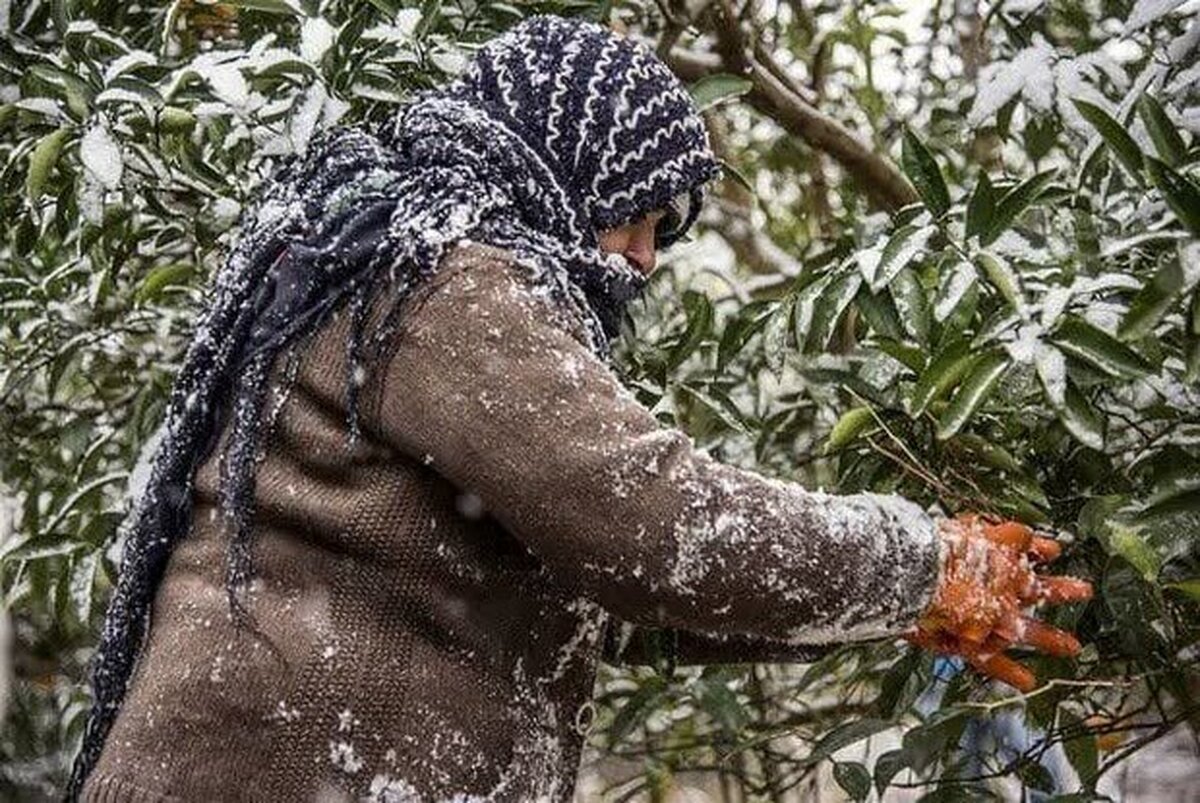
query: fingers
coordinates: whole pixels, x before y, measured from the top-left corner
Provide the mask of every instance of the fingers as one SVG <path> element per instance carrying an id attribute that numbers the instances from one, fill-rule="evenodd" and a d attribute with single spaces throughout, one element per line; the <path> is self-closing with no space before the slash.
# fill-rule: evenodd
<path id="1" fill-rule="evenodd" d="M 999 680 L 1015 688 L 1024 693 L 1031 691 L 1037 686 L 1036 678 L 1032 672 L 1020 663 L 1001 653 L 981 654 L 964 656 L 970 665 L 983 674 L 994 679 Z"/>
<path id="2" fill-rule="evenodd" d="M 996 544 L 1022 552 L 1029 550 L 1033 537 L 1032 530 L 1026 525 L 1013 521 L 1006 521 L 998 524 L 988 525 L 983 528 L 984 537 Z"/>
<path id="3" fill-rule="evenodd" d="M 1003 651 L 1008 645 L 1006 640 L 994 635 L 990 636 L 981 644 L 969 644 L 946 634 L 938 634 L 920 629 L 904 634 L 904 638 L 924 649 L 937 653 L 962 656 L 971 667 L 988 677 L 1001 681 L 1026 694 L 1037 686 L 1036 676 L 1030 670 L 1015 660 L 1005 655 Z"/>
<path id="4" fill-rule="evenodd" d="M 1034 535 L 1031 539 L 1028 549 L 1029 554 L 1032 561 L 1038 563 L 1044 563 L 1052 561 L 1060 556 L 1062 549 L 1059 543 L 1051 539 Z"/>
<path id="5" fill-rule="evenodd" d="M 1089 600 L 1093 595 L 1093 588 L 1090 582 L 1070 577 L 1039 577 L 1035 591 L 1035 599 L 1053 604 Z"/>
<path id="6" fill-rule="evenodd" d="M 975 514 L 961 514 L 956 519 L 962 526 L 968 529 L 982 525 L 982 535 L 997 545 L 1028 554 L 1031 560 L 1036 563 L 1049 562 L 1059 557 L 1062 551 L 1061 545 L 1053 539 L 1036 535 L 1030 527 L 1020 522 L 1010 520 L 995 522 Z"/>
<path id="7" fill-rule="evenodd" d="M 1017 642 L 1049 655 L 1064 657 L 1071 657 L 1077 655 L 1081 649 L 1079 641 L 1070 633 L 1032 618 L 1022 618 L 1022 625 Z"/>

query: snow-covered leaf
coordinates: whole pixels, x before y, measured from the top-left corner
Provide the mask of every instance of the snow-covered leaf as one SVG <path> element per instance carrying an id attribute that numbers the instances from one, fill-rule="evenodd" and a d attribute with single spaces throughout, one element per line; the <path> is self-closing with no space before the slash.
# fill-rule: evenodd
<path id="1" fill-rule="evenodd" d="M 1083 360 L 1115 378 L 1134 378 L 1146 376 L 1153 373 L 1153 368 L 1147 360 L 1117 339 L 1079 317 L 1067 316 L 1060 324 L 1051 339 L 1066 353 Z"/>
<path id="2" fill-rule="evenodd" d="M 808 350 L 819 350 L 824 349 L 830 338 L 838 321 L 858 291 L 863 280 L 858 272 L 851 269 L 845 270 L 831 281 L 814 304 L 812 320 L 805 342 Z"/>
<path id="3" fill-rule="evenodd" d="M 1019 275 L 1006 260 L 987 252 L 981 252 L 976 255 L 975 262 L 989 283 L 993 285 L 1018 314 L 1023 314 L 1027 305 Z"/>
<path id="4" fill-rule="evenodd" d="M 881 239 L 872 248 L 859 252 L 858 263 L 863 276 L 867 281 L 873 292 L 877 292 L 888 285 L 897 272 L 909 264 L 916 256 L 924 251 L 929 241 L 936 232 L 938 227 L 930 225 L 919 227 L 910 223 L 900 227 L 885 240 Z"/>
<path id="5" fill-rule="evenodd" d="M 1183 4 L 1184 0 L 1137 0 L 1126 21 L 1124 31 L 1126 36 L 1168 14 Z"/>
<path id="6" fill-rule="evenodd" d="M 80 157 L 85 167 L 108 189 L 115 189 L 120 186 L 123 169 L 123 163 L 120 148 L 105 126 L 96 124 L 84 134 L 80 146 Z"/>
<path id="7" fill-rule="evenodd" d="M 950 268 L 942 273 L 933 309 L 934 319 L 939 323 L 946 321 L 954 312 L 977 281 L 977 271 L 972 264 L 964 260 L 957 260 Z"/>
<path id="8" fill-rule="evenodd" d="M 988 65 L 980 72 L 977 92 L 966 123 L 973 128 L 983 124 L 1012 99 L 1028 90 L 1034 97 L 1041 98 L 1048 94 L 1047 86 L 1052 86 L 1054 54 L 1053 49 L 1040 34 L 1035 34 L 1031 45 L 1018 53 L 1008 62 L 996 62 Z M 1047 100 L 1043 105 L 1049 105 Z"/>
<path id="9" fill-rule="evenodd" d="M 930 326 L 930 312 L 925 291 L 914 271 L 908 268 L 902 268 L 895 276 L 889 286 L 890 291 L 900 319 L 908 333 L 919 343 L 928 342 Z"/>
<path id="10" fill-rule="evenodd" d="M 314 63 L 318 63 L 333 44 L 337 33 L 336 29 L 323 17 L 312 17 L 305 19 L 301 29 L 300 52 L 305 59 Z"/>

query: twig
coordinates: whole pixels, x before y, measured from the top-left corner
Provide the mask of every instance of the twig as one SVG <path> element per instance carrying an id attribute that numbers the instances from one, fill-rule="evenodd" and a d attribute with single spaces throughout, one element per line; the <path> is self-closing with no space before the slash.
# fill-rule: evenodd
<path id="1" fill-rule="evenodd" d="M 889 160 L 875 152 L 839 122 L 820 111 L 790 89 L 761 64 L 751 61 L 745 77 L 751 80 L 752 88 L 746 97 L 751 106 L 774 120 L 789 133 L 816 149 L 826 153 L 840 164 L 872 201 L 886 209 L 892 210 L 918 200 L 915 191 L 904 176 Z M 731 66 L 707 54 L 694 54 L 675 49 L 664 57 L 671 68 L 685 81 L 694 81 Z M 735 46 L 726 46 L 725 52 L 734 52 Z"/>

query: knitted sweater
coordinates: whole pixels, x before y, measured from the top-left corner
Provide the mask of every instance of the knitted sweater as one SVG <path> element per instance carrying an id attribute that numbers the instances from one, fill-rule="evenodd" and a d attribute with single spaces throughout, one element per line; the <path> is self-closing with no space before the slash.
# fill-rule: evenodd
<path id="1" fill-rule="evenodd" d="M 349 444 L 345 426 L 345 334 L 349 316 L 334 317 L 305 347 L 297 378 L 271 400 L 279 412 L 256 474 L 254 583 L 247 599 L 252 628 L 231 622 L 224 585 L 226 540 L 217 515 L 218 460 L 209 458 L 196 475 L 192 533 L 174 551 L 154 605 L 149 635 L 122 707 L 83 793 L 84 801 L 247 800 L 569 800 L 587 724 L 584 712 L 610 619 L 686 631 L 682 646 L 706 661 L 805 656 L 808 645 L 891 636 L 911 625 L 934 591 L 938 550 L 933 522 L 914 505 L 890 496 L 822 494 L 717 463 L 638 404 L 587 346 L 582 323 L 551 302 L 507 249 L 470 243 L 451 250 L 437 273 L 407 299 L 402 327 L 361 388 L 361 437 Z"/>

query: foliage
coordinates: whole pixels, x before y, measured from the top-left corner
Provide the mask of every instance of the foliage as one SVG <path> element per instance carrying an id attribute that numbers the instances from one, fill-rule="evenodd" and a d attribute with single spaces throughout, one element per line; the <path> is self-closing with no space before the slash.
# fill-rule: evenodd
<path id="1" fill-rule="evenodd" d="M 807 669 L 729 666 L 608 669 L 602 683 L 595 743 L 643 763 L 633 785 L 663 790 L 676 770 L 703 766 L 763 796 L 810 781 L 821 767 L 855 800 L 897 782 L 986 795 L 990 776 L 1087 796 L 1114 764 L 1196 713 L 1200 505 L 1200 160 L 1195 73 L 1198 21 L 1175 13 L 1141 21 L 1129 2 L 1023 3 L 957 19 L 967 5 L 936 1 L 912 42 L 889 5 L 786 4 L 773 19 L 737 18 L 743 32 L 813 88 L 812 102 L 902 169 L 920 200 L 901 209 L 878 209 L 854 175 L 755 106 L 751 79 L 718 70 L 692 86 L 736 179 L 721 184 L 701 247 L 728 240 L 744 269 L 688 271 L 689 258 L 657 277 L 622 353 L 625 377 L 644 402 L 722 459 L 838 491 L 894 491 L 947 511 L 986 510 L 1074 533 L 1074 544 L 1053 570 L 1094 578 L 1098 599 L 1055 612 L 1053 622 L 1077 629 L 1087 646 L 1079 660 L 1032 659 L 1039 677 L 1053 681 L 1028 697 L 1012 696 L 947 663 L 891 643 L 841 648 Z M 0 589 L 15 621 L 17 686 L 0 742 L 0 797 L 49 795 L 61 783 L 84 713 L 83 667 L 114 572 L 114 535 L 199 300 L 249 192 L 280 156 L 303 149 L 318 127 L 386 115 L 412 91 L 452 76 L 472 48 L 531 11 L 590 14 L 702 53 L 719 33 L 714 3 L 618 4 L 566 0 L 517 6 L 468 0 L 357 3 L 273 0 L 165 6 L 24 0 L 0 16 L 11 35 L 0 40 L 0 484 L 13 507 L 14 533 L 0 542 Z M 1022 752 L 973 751 L 975 729 L 1013 715 L 1042 736 Z M 749 218 L 797 270 L 761 271 L 740 247 L 738 215 Z M 1038 762 L 1061 744 L 1079 777 L 1061 785 Z M 901 727 L 897 748 L 865 762 L 852 751 Z M 973 25 L 977 36 L 956 58 L 957 32 Z M 902 71 L 902 85 L 879 84 Z"/>

